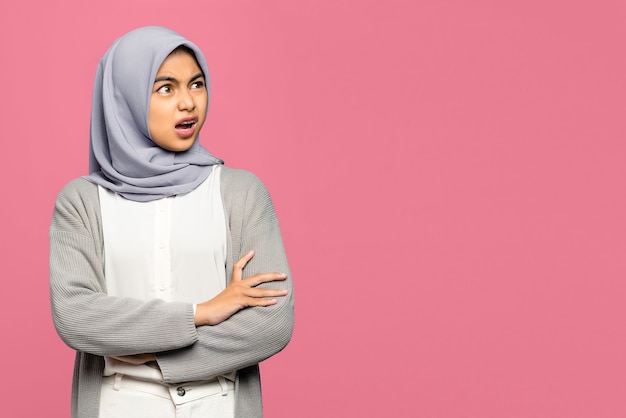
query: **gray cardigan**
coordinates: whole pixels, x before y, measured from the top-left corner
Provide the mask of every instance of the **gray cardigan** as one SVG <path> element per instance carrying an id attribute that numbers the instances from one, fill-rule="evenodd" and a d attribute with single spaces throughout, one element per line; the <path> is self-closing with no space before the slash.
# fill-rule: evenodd
<path id="1" fill-rule="evenodd" d="M 279 299 L 277 305 L 244 309 L 219 325 L 195 327 L 192 304 L 157 300 L 142 301 L 135 299 L 108 296 L 105 290 L 103 240 L 97 186 L 82 178 L 74 180 L 64 187 L 57 199 L 50 229 L 50 280 L 52 315 L 57 332 L 66 344 L 77 351 L 72 389 L 72 417 L 77 418 L 94 418 L 98 416 L 100 389 L 105 355 L 129 355 L 143 353 L 155 353 L 166 384 L 206 379 L 238 369 L 235 391 L 236 401 L 235 414 L 237 418 L 262 417 L 261 390 L 258 363 L 282 350 L 290 340 L 293 326 L 293 288 L 277 218 L 268 192 L 258 178 L 249 172 L 223 167 L 221 174 L 221 191 L 228 233 L 227 280 L 231 280 L 233 263 L 251 249 L 256 253 L 244 270 L 244 278 L 262 272 L 284 272 L 288 274 L 287 282 L 273 282 L 260 286 L 277 289 L 284 288 L 289 290 L 288 296 Z"/>

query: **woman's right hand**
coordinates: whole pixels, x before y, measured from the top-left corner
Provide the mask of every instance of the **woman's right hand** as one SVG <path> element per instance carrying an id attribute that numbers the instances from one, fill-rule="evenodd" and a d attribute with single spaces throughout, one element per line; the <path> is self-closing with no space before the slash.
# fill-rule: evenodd
<path id="1" fill-rule="evenodd" d="M 276 290 L 257 288 L 259 284 L 287 279 L 286 273 L 260 273 L 246 278 L 242 278 L 244 266 L 254 257 L 254 251 L 250 251 L 234 264 L 231 283 L 224 290 L 212 299 L 197 305 L 195 317 L 195 326 L 216 325 L 224 321 L 240 310 L 249 307 L 263 307 L 273 305 L 277 303 L 276 297 L 282 297 L 287 295 L 287 290 Z"/>

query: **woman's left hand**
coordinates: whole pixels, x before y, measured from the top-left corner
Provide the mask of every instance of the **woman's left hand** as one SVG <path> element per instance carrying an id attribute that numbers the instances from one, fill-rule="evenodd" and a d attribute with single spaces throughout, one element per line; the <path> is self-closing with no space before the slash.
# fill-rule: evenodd
<path id="1" fill-rule="evenodd" d="M 284 297 L 289 293 L 286 289 L 279 290 L 271 289 L 257 288 L 259 284 L 277 281 L 284 281 L 288 276 L 284 273 L 260 273 L 243 279 L 243 270 L 246 265 L 254 256 L 254 251 L 250 251 L 235 263 L 231 282 L 225 289 L 213 298 L 197 305 L 196 313 L 194 318 L 196 326 L 207 325 L 216 325 L 226 320 L 240 310 L 250 307 L 265 307 L 274 305 L 278 302 L 277 298 Z"/>

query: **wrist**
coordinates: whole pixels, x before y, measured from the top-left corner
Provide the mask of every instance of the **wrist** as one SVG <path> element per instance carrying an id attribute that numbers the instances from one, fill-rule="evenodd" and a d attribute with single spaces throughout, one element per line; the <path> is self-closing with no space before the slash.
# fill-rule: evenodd
<path id="1" fill-rule="evenodd" d="M 201 305 L 195 304 L 193 305 L 194 319 L 194 325 L 197 327 L 203 325 L 201 322 L 200 317 L 202 309 Z"/>

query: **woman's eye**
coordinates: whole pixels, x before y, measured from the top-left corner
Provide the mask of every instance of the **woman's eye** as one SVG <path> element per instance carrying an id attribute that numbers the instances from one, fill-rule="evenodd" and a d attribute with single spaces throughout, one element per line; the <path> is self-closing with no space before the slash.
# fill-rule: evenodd
<path id="1" fill-rule="evenodd" d="M 171 86 L 167 85 L 166 85 L 159 87 L 156 91 L 159 93 L 168 93 L 172 91 Z"/>
<path id="2" fill-rule="evenodd" d="M 204 82 L 202 81 L 196 81 L 191 84 L 191 88 L 195 89 L 199 89 L 204 87 Z"/>

